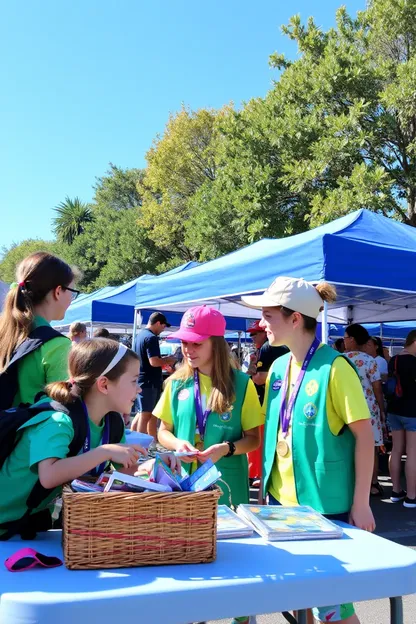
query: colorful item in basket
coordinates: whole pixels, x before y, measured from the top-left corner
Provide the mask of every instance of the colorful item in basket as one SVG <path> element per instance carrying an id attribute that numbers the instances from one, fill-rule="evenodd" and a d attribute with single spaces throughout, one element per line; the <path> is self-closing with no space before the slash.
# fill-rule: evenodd
<path id="1" fill-rule="evenodd" d="M 104 492 L 114 491 L 133 492 L 169 492 L 173 490 L 167 485 L 152 482 L 148 479 L 129 475 L 115 471 L 110 474 L 107 484 L 105 485 Z"/>
<path id="2" fill-rule="evenodd" d="M 90 493 L 99 492 L 103 493 L 104 487 L 99 485 L 99 480 L 95 483 L 90 483 L 77 479 L 76 479 L 71 482 L 71 486 L 74 491 L 79 492 L 85 492 Z"/>
<path id="3" fill-rule="evenodd" d="M 310 507 L 304 506 L 291 507 L 250 505 L 243 504 L 238 507 L 237 512 L 243 519 L 251 523 L 259 534 L 269 541 L 303 540 L 340 538 L 343 534 L 342 528 L 330 521 Z"/>
<path id="4" fill-rule="evenodd" d="M 182 488 L 180 484 L 181 476 L 173 472 L 169 466 L 163 462 L 161 458 L 157 454 L 155 461 L 152 471 L 150 479 L 156 483 L 168 486 L 170 490 L 175 491 L 182 491 Z"/>
<path id="5" fill-rule="evenodd" d="M 221 478 L 221 474 L 211 460 L 209 459 L 194 472 L 181 481 L 181 487 L 183 491 L 197 492 L 202 491 L 207 489 L 217 482 Z"/>
<path id="6" fill-rule="evenodd" d="M 225 505 L 218 505 L 217 522 L 217 539 L 225 539 L 243 537 L 250 537 L 253 533 L 253 528 L 244 520 L 228 507 Z"/>
<path id="7" fill-rule="evenodd" d="M 143 447 L 143 448 L 148 449 L 150 445 L 155 439 L 150 435 L 125 429 L 126 444 L 137 444 Z"/>
<path id="8" fill-rule="evenodd" d="M 38 565 L 47 568 L 54 568 L 63 565 L 63 562 L 58 558 L 54 556 L 48 556 L 38 552 L 31 548 L 22 548 L 9 557 L 4 563 L 9 572 L 18 572 L 28 570 Z"/>

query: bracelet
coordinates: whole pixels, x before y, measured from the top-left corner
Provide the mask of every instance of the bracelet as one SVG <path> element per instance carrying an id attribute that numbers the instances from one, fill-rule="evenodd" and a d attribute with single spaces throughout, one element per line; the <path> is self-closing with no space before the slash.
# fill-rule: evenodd
<path id="1" fill-rule="evenodd" d="M 224 443 L 228 444 L 229 448 L 229 452 L 224 456 L 226 457 L 230 457 L 234 455 L 236 450 L 235 444 L 234 443 L 230 441 L 227 441 Z"/>

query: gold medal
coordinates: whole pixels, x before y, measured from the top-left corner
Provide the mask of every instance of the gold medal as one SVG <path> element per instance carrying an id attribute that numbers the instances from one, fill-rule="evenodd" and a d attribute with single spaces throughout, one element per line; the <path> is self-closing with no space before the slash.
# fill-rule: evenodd
<path id="1" fill-rule="evenodd" d="M 204 449 L 204 444 L 203 440 L 199 440 L 196 444 L 196 446 L 195 444 L 196 448 L 200 451 L 203 451 Z"/>
<path id="2" fill-rule="evenodd" d="M 283 440 L 280 440 L 277 445 L 277 452 L 279 456 L 284 457 L 288 455 L 289 451 L 289 446 L 287 442 Z"/>

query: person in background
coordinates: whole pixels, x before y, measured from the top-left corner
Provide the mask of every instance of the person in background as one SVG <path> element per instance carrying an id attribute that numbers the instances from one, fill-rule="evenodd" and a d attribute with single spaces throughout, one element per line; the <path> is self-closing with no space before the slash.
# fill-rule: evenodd
<path id="1" fill-rule="evenodd" d="M 150 315 L 147 326 L 137 335 L 137 350 L 140 360 L 140 366 L 139 385 L 141 389 L 141 393 L 138 397 L 138 402 L 139 410 L 132 422 L 131 429 L 142 433 L 146 433 L 150 435 L 156 440 L 157 434 L 157 420 L 152 413 L 161 396 L 163 381 L 162 367 L 166 365 L 173 366 L 177 359 L 173 356 L 167 356 L 161 357 L 159 342 L 159 337 L 162 332 L 170 326 L 164 314 L 159 312 L 155 312 Z"/>
<path id="2" fill-rule="evenodd" d="M 268 494 L 268 504 L 297 505 L 308 505 L 330 518 L 342 520 L 368 531 L 374 531 L 375 524 L 369 503 L 369 495 L 373 462 L 373 438 L 368 409 L 356 370 L 346 358 L 327 345 L 321 344 L 316 337 L 317 318 L 325 302 L 335 302 L 336 294 L 332 286 L 324 282 L 316 286 L 301 279 L 278 277 L 262 295 L 242 297 L 247 306 L 262 309 L 262 324 L 272 345 L 288 345 L 291 352 L 275 361 L 268 375 L 263 409 L 266 415 L 263 469 L 263 495 Z M 314 616 L 320 622 L 360 624 L 351 603 L 314 608 Z"/>
<path id="3" fill-rule="evenodd" d="M 344 339 L 342 338 L 338 338 L 335 342 L 333 346 L 335 350 L 336 350 L 340 353 L 344 353 L 345 351 L 345 346 Z"/>
<path id="4" fill-rule="evenodd" d="M 49 327 L 52 320 L 62 320 L 68 307 L 80 292 L 73 288 L 76 276 L 74 270 L 62 260 L 48 253 L 37 252 L 24 259 L 17 267 L 16 283 L 12 284 L 5 301 L 3 311 L 0 317 L 0 373 L 6 369 L 17 347 L 26 340 L 35 329 L 45 326 Z M 18 391 L 13 401 L 13 405 L 24 403 L 33 404 L 37 395 L 48 383 L 68 378 L 68 355 L 71 348 L 71 341 L 62 335 L 58 335 L 45 343 L 18 362 Z"/>
<path id="5" fill-rule="evenodd" d="M 416 330 L 412 330 L 407 337 L 403 351 L 392 358 L 389 364 L 389 376 L 396 379 L 396 388 L 394 394 L 388 398 L 388 423 L 392 433 L 393 445 L 390 460 L 390 473 L 393 485 L 393 491 L 391 495 L 392 502 L 398 502 L 402 500 L 405 508 L 416 508 Z M 407 493 L 401 488 L 401 475 L 402 457 L 405 452 L 407 457 L 405 469 Z"/>
<path id="6" fill-rule="evenodd" d="M 256 350 L 247 373 L 250 375 L 255 385 L 258 396 L 261 404 L 263 405 L 265 389 L 265 385 L 269 370 L 276 359 L 288 352 L 287 348 L 283 346 L 273 346 L 269 343 L 265 329 L 260 326 L 260 321 L 258 320 L 252 323 L 248 330 Z M 259 448 L 248 454 L 249 468 L 249 476 L 252 481 L 253 487 L 260 487 L 262 471 L 262 443 Z M 263 434 L 263 426 L 261 429 L 261 437 Z"/>
<path id="7" fill-rule="evenodd" d="M 87 338 L 87 329 L 86 325 L 80 322 L 75 322 L 71 324 L 69 331 L 69 339 L 74 343 L 78 343 Z"/>
<path id="8" fill-rule="evenodd" d="M 388 364 L 384 356 L 384 352 L 382 343 L 381 338 L 377 337 L 371 337 L 369 341 L 366 346 L 366 352 L 376 360 L 382 383 L 386 381 L 388 376 Z"/>
<path id="9" fill-rule="evenodd" d="M 368 332 L 364 327 L 358 324 L 353 324 L 346 327 L 344 339 L 346 350 L 345 354 L 353 363 L 357 369 L 364 393 L 370 412 L 373 431 L 375 448 L 374 453 L 374 466 L 371 490 L 371 495 L 375 496 L 380 495 L 384 495 L 384 491 L 378 480 L 379 450 L 383 443 L 383 428 L 385 425 L 385 415 L 384 398 L 382 388 L 381 379 L 376 360 L 366 352 L 367 346 L 370 340 Z"/>
<path id="10" fill-rule="evenodd" d="M 93 337 L 96 338 L 110 338 L 110 334 L 108 330 L 105 328 L 96 328 L 98 329 L 94 330 Z"/>

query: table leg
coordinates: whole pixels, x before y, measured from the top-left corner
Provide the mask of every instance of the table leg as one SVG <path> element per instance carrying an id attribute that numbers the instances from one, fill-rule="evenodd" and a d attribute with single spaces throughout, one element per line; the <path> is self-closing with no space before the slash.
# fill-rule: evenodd
<path id="1" fill-rule="evenodd" d="M 394 597 L 390 599 L 390 620 L 391 624 L 403 624 L 403 608 L 402 597 Z"/>
<path id="2" fill-rule="evenodd" d="M 297 618 L 298 624 L 307 624 L 307 610 L 299 610 L 297 613 Z M 402 622 L 398 623 L 399 624 L 403 624 Z"/>

